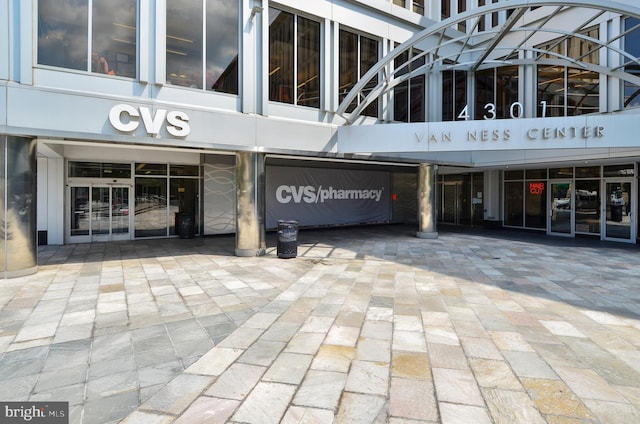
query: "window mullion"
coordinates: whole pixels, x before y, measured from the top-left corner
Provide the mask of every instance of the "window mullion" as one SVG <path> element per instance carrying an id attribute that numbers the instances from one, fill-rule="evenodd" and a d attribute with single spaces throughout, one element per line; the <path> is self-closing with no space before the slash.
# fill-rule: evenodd
<path id="1" fill-rule="evenodd" d="M 88 39 L 87 48 L 87 67 L 86 71 L 91 72 L 92 70 L 92 59 L 93 43 L 92 36 L 93 30 L 92 32 L 93 22 L 93 12 L 92 14 L 93 6 L 93 0 L 88 0 L 88 8 L 87 14 L 88 12 L 87 23 L 88 21 L 87 30 L 88 34 L 87 35 Z"/>
<path id="2" fill-rule="evenodd" d="M 298 15 L 294 15 L 293 18 L 293 81 L 293 104 L 296 105 L 298 104 Z"/>

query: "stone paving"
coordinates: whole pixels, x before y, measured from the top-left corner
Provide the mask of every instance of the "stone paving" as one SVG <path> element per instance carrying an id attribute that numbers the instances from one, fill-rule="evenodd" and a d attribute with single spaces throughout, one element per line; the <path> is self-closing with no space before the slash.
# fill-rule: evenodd
<path id="1" fill-rule="evenodd" d="M 537 234 L 442 231 L 435 241 L 414 238 L 414 229 L 402 226 L 300 231 L 297 259 L 278 259 L 272 234 L 265 258 L 233 257 L 233 237 L 160 240 L 48 247 L 40 251 L 40 270 L 37 275 L 0 282 L 0 400 L 61 400 L 70 402 L 71 423 L 405 423 L 546 423 L 557 424 L 602 423 L 640 423 L 640 249 L 634 246 L 579 239 L 551 238 Z"/>

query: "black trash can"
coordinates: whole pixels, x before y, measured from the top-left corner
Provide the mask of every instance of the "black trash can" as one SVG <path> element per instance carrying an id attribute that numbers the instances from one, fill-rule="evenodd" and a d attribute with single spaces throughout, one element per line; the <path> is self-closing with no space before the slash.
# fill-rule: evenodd
<path id="1" fill-rule="evenodd" d="M 298 221 L 287 221 L 279 220 L 277 230 L 278 235 L 277 242 L 277 254 L 279 258 L 295 258 L 297 255 L 297 245 Z"/>
<path id="2" fill-rule="evenodd" d="M 195 217 L 190 214 L 182 213 L 179 216 L 178 236 L 182 239 L 194 238 L 195 234 Z"/>

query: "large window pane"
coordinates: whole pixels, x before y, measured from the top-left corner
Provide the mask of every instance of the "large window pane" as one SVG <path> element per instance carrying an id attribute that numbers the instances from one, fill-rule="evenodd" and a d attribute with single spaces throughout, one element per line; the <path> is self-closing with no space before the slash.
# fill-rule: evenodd
<path id="1" fill-rule="evenodd" d="M 307 106 L 319 108 L 320 104 L 320 99 L 319 95 L 320 91 L 320 23 L 298 16 L 297 41 L 297 104 Z"/>
<path id="2" fill-rule="evenodd" d="M 176 85 L 195 88 L 203 88 L 203 40 L 202 25 L 203 13 L 201 0 L 183 0 L 179 2 L 171 1 L 167 2 L 166 37 L 166 61 L 167 83 Z"/>
<path id="3" fill-rule="evenodd" d="M 289 13 L 283 12 L 273 8 L 269 8 L 269 16 L 272 21 L 269 28 L 269 100 L 287 103 L 294 103 L 294 16 Z"/>
<path id="4" fill-rule="evenodd" d="M 163 236 L 167 236 L 167 221 L 168 217 L 167 204 L 167 178 L 144 178 L 138 177 L 135 181 L 135 191 L 136 195 L 135 204 L 135 236 L 140 237 Z"/>
<path id="5" fill-rule="evenodd" d="M 525 226 L 529 228 L 546 228 L 546 218 L 547 200 L 546 191 L 546 181 L 526 181 L 525 185 L 526 189 L 525 202 L 525 208 L 526 212 L 525 221 Z"/>
<path id="6" fill-rule="evenodd" d="M 579 233 L 600 234 L 600 180 L 576 180 L 575 217 L 575 232 Z"/>
<path id="7" fill-rule="evenodd" d="M 497 114 L 497 118 L 507 119 L 511 118 L 512 110 L 512 105 L 518 102 L 518 66 L 505 66 L 496 69 L 496 99 L 495 99 Z M 513 113 L 517 116 L 522 111 L 513 110 Z"/>
<path id="8" fill-rule="evenodd" d="M 597 113 L 599 110 L 599 77 L 598 73 L 581 70 L 580 69 L 568 68 L 567 91 L 567 115 L 572 116 L 590 113 Z"/>
<path id="9" fill-rule="evenodd" d="M 206 59 L 206 87 L 211 90 L 238 95 L 238 55 L 239 51 L 238 32 L 238 0 L 207 0 L 206 7 L 207 24 Z"/>
<path id="10" fill-rule="evenodd" d="M 93 0 L 92 25 L 92 72 L 123 76 L 132 78 L 136 78 L 137 48 L 136 38 L 137 34 L 136 25 L 137 17 L 137 0 Z"/>
<path id="11" fill-rule="evenodd" d="M 538 102 L 538 117 L 560 117 L 565 115 L 564 106 L 565 96 L 564 98 L 565 86 L 565 68 L 554 66 L 538 66 L 537 72 Z M 542 102 L 546 102 L 543 107 Z"/>
<path id="12" fill-rule="evenodd" d="M 636 18 L 627 18 L 625 21 L 625 31 L 630 31 L 624 38 L 624 50 L 635 58 L 640 57 L 640 20 Z M 624 107 L 627 108 L 640 106 L 640 86 L 628 82 L 624 82 Z M 636 62 L 631 61 L 629 58 L 622 58 L 627 65 L 624 71 L 640 77 L 640 65 Z"/>
<path id="13" fill-rule="evenodd" d="M 88 70 L 87 62 L 88 52 L 88 0 L 39 0 L 38 5 L 38 64 L 81 70 Z"/>
<path id="14" fill-rule="evenodd" d="M 378 41 L 364 37 L 360 37 L 360 77 L 362 77 L 367 71 L 373 67 L 378 60 Z M 377 117 L 378 113 L 378 102 L 377 99 L 364 108 L 363 114 L 367 116 Z M 377 75 L 369 81 L 364 88 L 363 93 L 366 96 L 378 83 Z"/>
<path id="15" fill-rule="evenodd" d="M 524 195 L 523 190 L 523 182 L 505 182 L 505 209 L 504 224 L 507 226 L 523 226 L 523 199 Z"/>
<path id="16" fill-rule="evenodd" d="M 358 35 L 356 34 L 341 30 L 339 34 L 339 101 L 342 102 L 348 93 L 358 80 Z M 354 109 L 358 101 L 354 101 L 346 111 L 350 111 Z"/>

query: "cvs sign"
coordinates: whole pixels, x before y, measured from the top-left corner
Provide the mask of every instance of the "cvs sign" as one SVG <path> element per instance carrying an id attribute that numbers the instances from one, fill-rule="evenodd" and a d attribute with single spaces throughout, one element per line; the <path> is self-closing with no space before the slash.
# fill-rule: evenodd
<path id="1" fill-rule="evenodd" d="M 157 136 L 164 125 L 168 133 L 175 137 L 185 137 L 190 133 L 189 118 L 186 113 L 178 111 L 169 111 L 162 109 L 157 109 L 153 116 L 150 108 L 143 106 L 136 108 L 130 105 L 124 104 L 120 104 L 113 106 L 109 113 L 109 120 L 112 126 L 116 129 L 123 132 L 134 132 L 142 123 L 148 135 L 153 136 Z"/>

